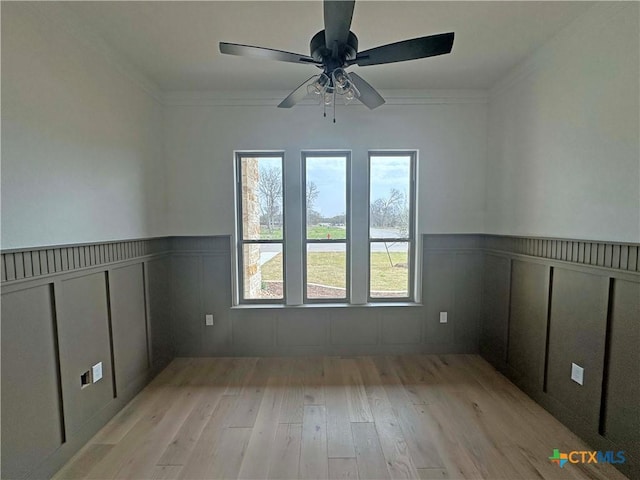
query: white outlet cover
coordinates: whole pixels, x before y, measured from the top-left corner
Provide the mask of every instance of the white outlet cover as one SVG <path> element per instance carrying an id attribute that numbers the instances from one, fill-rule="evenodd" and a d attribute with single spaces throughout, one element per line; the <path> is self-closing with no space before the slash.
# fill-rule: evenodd
<path id="1" fill-rule="evenodd" d="M 448 321 L 447 316 L 448 318 L 448 314 L 445 310 L 445 312 L 440 312 L 440 314 L 439 319 L 440 323 L 447 323 Z"/>
<path id="2" fill-rule="evenodd" d="M 584 377 L 584 368 L 574 363 L 572 363 L 571 374 L 571 380 L 572 380 L 580 385 L 583 385 Z"/>
<path id="3" fill-rule="evenodd" d="M 213 324 L 213 315 L 211 314 L 206 314 L 205 317 L 205 322 L 206 326 L 212 326 Z"/>
<path id="4" fill-rule="evenodd" d="M 97 382 L 103 378 L 102 363 L 103 362 L 100 362 L 92 366 L 92 383 L 96 383 Z"/>

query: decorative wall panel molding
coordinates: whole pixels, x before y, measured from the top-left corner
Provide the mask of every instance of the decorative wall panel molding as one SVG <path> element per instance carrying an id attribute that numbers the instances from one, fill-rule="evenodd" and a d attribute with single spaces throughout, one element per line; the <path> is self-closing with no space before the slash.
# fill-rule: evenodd
<path id="1" fill-rule="evenodd" d="M 640 244 L 630 244 L 564 239 L 553 239 L 530 237 L 518 237 L 487 235 L 483 235 L 483 248 L 488 250 L 503 251 L 514 254 L 520 254 L 549 259 L 564 261 L 582 265 L 601 267 L 631 272 L 640 272 L 640 264 L 637 259 L 640 249 Z"/>
<path id="2" fill-rule="evenodd" d="M 43 247 L 29 249 L 7 250 L 1 253 L 0 275 L 2 283 L 28 279 L 48 275 L 57 274 L 129 260 L 136 258 L 165 252 L 169 250 L 170 242 L 168 238 L 156 238 L 98 243 Z"/>

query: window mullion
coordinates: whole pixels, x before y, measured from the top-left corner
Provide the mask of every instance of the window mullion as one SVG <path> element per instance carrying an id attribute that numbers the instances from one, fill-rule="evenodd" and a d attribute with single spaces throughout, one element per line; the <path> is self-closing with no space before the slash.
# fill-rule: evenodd
<path id="1" fill-rule="evenodd" d="M 285 296 L 287 305 L 301 305 L 303 301 L 303 267 L 304 246 L 302 237 L 303 227 L 303 197 L 304 187 L 301 181 L 302 177 L 301 163 L 295 155 L 285 156 L 284 161 L 284 205 L 285 227 L 284 231 L 285 245 L 285 282 L 286 292 Z"/>
<path id="2" fill-rule="evenodd" d="M 368 245 L 369 237 L 368 229 L 369 207 L 368 180 L 369 176 L 368 167 L 368 159 L 366 154 L 353 154 L 351 161 L 350 190 L 351 200 L 350 204 L 351 212 L 351 243 L 352 247 L 350 261 L 351 304 L 367 304 L 368 288 L 368 265 L 369 249 L 361 246 Z"/>

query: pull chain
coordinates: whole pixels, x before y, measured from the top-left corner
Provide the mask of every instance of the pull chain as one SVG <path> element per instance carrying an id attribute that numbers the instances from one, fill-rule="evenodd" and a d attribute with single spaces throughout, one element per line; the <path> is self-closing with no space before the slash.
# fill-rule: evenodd
<path id="1" fill-rule="evenodd" d="M 333 122 L 335 125 L 336 121 L 335 117 L 336 103 L 336 91 L 334 88 L 333 97 Z"/>

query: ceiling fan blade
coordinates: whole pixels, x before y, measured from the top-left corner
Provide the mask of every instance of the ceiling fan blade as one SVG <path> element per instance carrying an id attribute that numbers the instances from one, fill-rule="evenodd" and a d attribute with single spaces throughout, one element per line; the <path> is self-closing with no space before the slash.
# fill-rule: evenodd
<path id="1" fill-rule="evenodd" d="M 324 0 L 324 7 L 325 37 L 325 45 L 332 50 L 336 41 L 339 45 L 343 45 L 347 43 L 354 8 L 355 0 Z"/>
<path id="2" fill-rule="evenodd" d="M 221 53 L 225 54 L 252 57 L 287 62 L 310 64 L 318 64 L 320 63 L 308 56 L 289 52 L 262 47 L 243 45 L 224 42 L 220 42 L 219 47 Z"/>
<path id="3" fill-rule="evenodd" d="M 291 108 L 308 96 L 307 85 L 319 77 L 318 75 L 314 75 L 308 79 L 304 82 L 292 92 L 279 104 L 278 103 L 278 108 Z"/>
<path id="4" fill-rule="evenodd" d="M 349 73 L 349 77 L 360 93 L 359 100 L 370 109 L 374 109 L 385 103 L 384 99 L 374 88 L 358 75 L 354 73 Z"/>
<path id="5" fill-rule="evenodd" d="M 374 48 L 358 53 L 356 58 L 352 63 L 362 66 L 384 64 L 418 59 L 450 53 L 452 49 L 454 38 L 454 32 L 446 33 L 407 40 Z"/>

